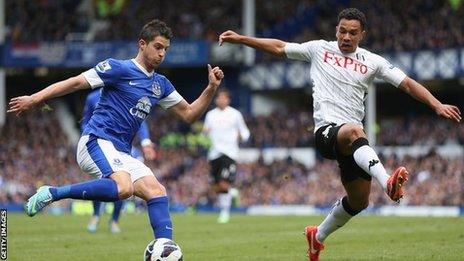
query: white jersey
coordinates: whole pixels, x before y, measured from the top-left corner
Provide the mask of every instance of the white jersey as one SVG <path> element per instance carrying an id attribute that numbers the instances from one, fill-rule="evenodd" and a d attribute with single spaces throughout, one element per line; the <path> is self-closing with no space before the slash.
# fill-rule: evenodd
<path id="1" fill-rule="evenodd" d="M 340 51 L 336 41 L 315 40 L 300 44 L 296 43 L 287 43 L 284 48 L 287 57 L 291 59 L 306 61 L 311 62 L 311 77 L 314 83 L 313 91 L 315 131 L 320 127 L 327 124 L 332 123 L 340 124 L 345 123 L 352 123 L 361 125 L 365 114 L 364 103 L 369 85 L 371 84 L 375 77 L 382 79 L 397 87 L 406 76 L 404 72 L 390 64 L 387 60 L 380 56 L 362 48 L 358 47 L 355 52 L 348 54 L 344 54 Z"/>
<path id="2" fill-rule="evenodd" d="M 250 133 L 244 121 L 242 114 L 237 110 L 228 106 L 223 110 L 216 108 L 208 112 L 206 115 L 204 127 L 204 131 L 211 140 L 212 144 L 208 154 L 208 159 L 211 160 L 218 158 L 223 154 L 237 161 L 239 150 L 239 137 L 242 141 L 246 141 L 250 137 Z"/>

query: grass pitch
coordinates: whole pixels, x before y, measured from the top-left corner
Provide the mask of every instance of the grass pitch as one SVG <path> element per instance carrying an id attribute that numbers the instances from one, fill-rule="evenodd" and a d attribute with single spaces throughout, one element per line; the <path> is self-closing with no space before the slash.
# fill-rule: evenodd
<path id="1" fill-rule="evenodd" d="M 122 234 L 113 235 L 108 231 L 107 216 L 103 216 L 98 233 L 90 234 L 85 230 L 89 216 L 61 216 L 39 215 L 31 219 L 23 214 L 8 214 L 8 260 L 141 260 L 145 246 L 153 237 L 146 214 L 123 215 L 121 219 Z M 298 260 L 307 260 L 305 255 L 307 246 L 302 231 L 307 224 L 319 224 L 323 216 L 307 217 L 299 217 L 291 216 L 283 217 L 232 215 L 231 223 L 223 225 L 217 224 L 215 215 L 173 215 L 175 232 L 174 239 L 181 247 L 186 261 L 229 260 Z M 321 255 L 321 260 L 464 260 L 464 218 L 410 218 L 361 216 L 354 219 L 326 240 L 326 248 Z"/>

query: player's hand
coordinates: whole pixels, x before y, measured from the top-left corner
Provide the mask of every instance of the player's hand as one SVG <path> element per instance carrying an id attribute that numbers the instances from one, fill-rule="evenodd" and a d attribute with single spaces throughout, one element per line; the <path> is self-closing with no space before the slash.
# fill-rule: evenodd
<path id="1" fill-rule="evenodd" d="M 235 32 L 231 30 L 230 30 L 223 32 L 219 37 L 219 44 L 221 47 L 224 42 L 234 43 L 238 43 L 240 42 L 239 39 L 241 35 L 240 35 Z"/>
<path id="2" fill-rule="evenodd" d="M 458 107 L 453 105 L 443 104 L 441 104 L 436 110 L 437 115 L 441 116 L 448 119 L 453 120 L 457 122 L 460 122 L 462 118 L 461 115 L 461 113 Z"/>
<path id="3" fill-rule="evenodd" d="M 153 144 L 148 145 L 142 146 L 142 149 L 145 159 L 151 161 L 156 159 L 156 152 L 154 148 Z"/>
<path id="4" fill-rule="evenodd" d="M 32 108 L 36 103 L 32 96 L 19 96 L 21 97 L 16 97 L 11 99 L 9 103 L 9 108 L 6 113 L 14 113 L 18 116 L 23 112 L 24 112 Z"/>
<path id="5" fill-rule="evenodd" d="M 208 75 L 209 85 L 210 85 L 215 88 L 217 88 L 220 84 L 223 78 L 224 78 L 224 74 L 222 70 L 218 67 L 217 66 L 213 68 L 212 68 L 210 64 L 207 65 L 208 69 Z"/>

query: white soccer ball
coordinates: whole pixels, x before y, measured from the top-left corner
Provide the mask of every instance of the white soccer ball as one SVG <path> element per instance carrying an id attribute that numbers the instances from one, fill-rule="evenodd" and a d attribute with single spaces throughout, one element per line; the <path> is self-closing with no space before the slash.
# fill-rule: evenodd
<path id="1" fill-rule="evenodd" d="M 144 255 L 144 261 L 183 261 L 183 255 L 179 246 L 172 240 L 165 238 L 160 238 L 152 241 L 148 244 L 145 250 Z"/>

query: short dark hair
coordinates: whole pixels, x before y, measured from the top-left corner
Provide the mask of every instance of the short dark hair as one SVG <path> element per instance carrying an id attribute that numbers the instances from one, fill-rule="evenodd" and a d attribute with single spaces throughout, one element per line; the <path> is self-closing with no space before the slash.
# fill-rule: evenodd
<path id="1" fill-rule="evenodd" d="M 339 23 L 341 19 L 353 20 L 357 20 L 360 22 L 362 30 L 364 30 L 366 23 L 366 19 L 365 14 L 356 8 L 349 8 L 342 10 L 339 14 L 337 23 Z"/>
<path id="2" fill-rule="evenodd" d="M 221 88 L 217 91 L 217 95 L 215 96 L 219 96 L 221 94 L 225 94 L 230 100 L 231 98 L 231 93 L 227 88 L 223 87 Z"/>
<path id="3" fill-rule="evenodd" d="M 157 19 L 154 19 L 143 26 L 139 36 L 139 39 L 143 39 L 144 41 L 148 42 L 152 41 L 155 37 L 160 36 L 162 36 L 168 39 L 170 39 L 173 37 L 172 32 L 170 27 L 168 27 L 166 23 Z"/>

